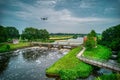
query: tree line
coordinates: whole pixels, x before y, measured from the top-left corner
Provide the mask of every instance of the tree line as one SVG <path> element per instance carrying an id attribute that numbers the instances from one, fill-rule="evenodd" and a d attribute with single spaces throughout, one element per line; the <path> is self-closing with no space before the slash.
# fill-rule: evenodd
<path id="1" fill-rule="evenodd" d="M 0 42 L 8 42 L 12 40 L 13 39 L 19 39 L 21 37 L 22 40 L 26 40 L 31 41 L 39 39 L 42 40 L 48 40 L 49 38 L 49 32 L 45 29 L 39 29 L 31 27 L 29 27 L 25 28 L 22 32 L 22 34 L 19 34 L 19 31 L 14 27 L 5 27 L 0 25 Z"/>
<path id="2" fill-rule="evenodd" d="M 18 39 L 20 35 L 18 30 L 14 27 L 8 27 L 0 26 L 0 42 L 5 42 L 15 38 L 16 39 L 17 37 Z"/>
<path id="3" fill-rule="evenodd" d="M 117 51 L 118 55 L 118 61 L 120 64 L 120 24 L 109 28 L 104 31 L 103 30 L 102 37 L 102 39 L 98 42 L 101 44 L 110 48 L 115 51 Z"/>
<path id="4" fill-rule="evenodd" d="M 26 27 L 24 31 L 22 31 L 21 37 L 23 40 L 28 39 L 29 41 L 38 40 L 36 39 L 44 40 L 48 40 L 49 38 L 49 32 L 45 29 L 39 29 L 31 27 L 28 27 L 27 29 Z"/>

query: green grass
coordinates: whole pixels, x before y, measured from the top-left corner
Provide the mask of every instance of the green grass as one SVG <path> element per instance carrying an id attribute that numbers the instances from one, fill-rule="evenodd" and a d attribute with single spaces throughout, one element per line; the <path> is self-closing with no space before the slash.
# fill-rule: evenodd
<path id="1" fill-rule="evenodd" d="M 25 47 L 30 46 L 30 43 L 28 42 L 21 42 L 17 44 L 15 44 L 9 43 L 10 47 L 10 49 L 15 49 Z"/>
<path id="2" fill-rule="evenodd" d="M 16 49 L 24 47 L 30 46 L 30 43 L 28 42 L 21 42 L 17 44 L 8 43 L 4 43 L 0 44 L 0 52 L 4 52 Z"/>
<path id="3" fill-rule="evenodd" d="M 83 78 L 89 76 L 89 75 L 92 71 L 93 67 L 88 64 L 85 63 L 76 58 L 76 56 L 82 48 L 80 47 L 78 47 L 72 50 L 66 55 L 60 59 L 50 67 L 47 69 L 46 68 L 46 73 L 49 74 L 56 74 L 60 76 L 62 80 L 75 80 L 76 78 L 83 77 Z M 89 57 L 96 59 L 99 59 L 106 60 L 110 57 L 111 53 L 111 50 L 103 46 L 99 45 L 98 44 L 97 48 L 94 48 L 90 50 L 85 50 L 84 55 L 84 56 Z"/>
<path id="4" fill-rule="evenodd" d="M 55 36 L 50 36 L 50 40 L 64 40 L 72 38 L 74 36 L 68 35 L 70 36 L 66 35 L 65 36 L 53 35 Z"/>
<path id="5" fill-rule="evenodd" d="M 96 78 L 94 79 L 97 80 L 120 80 L 120 74 L 110 74 L 108 75 L 103 75 Z"/>
<path id="6" fill-rule="evenodd" d="M 111 50 L 106 47 L 101 45 L 97 45 L 97 48 L 89 49 L 91 50 L 85 50 L 84 54 L 83 52 L 84 56 L 89 57 L 94 59 L 103 60 L 108 60 L 111 55 Z"/>
<path id="7" fill-rule="evenodd" d="M 92 67 L 89 65 L 85 63 L 84 63 L 78 59 L 77 60 L 76 56 L 82 48 L 80 47 L 78 47 L 72 50 L 66 55 L 60 59 L 50 67 L 47 69 L 46 68 L 46 73 L 49 74 L 55 74 L 60 75 L 61 79 L 66 80 L 73 80 L 79 77 L 87 77 L 90 73 L 92 71 Z"/>
<path id="8" fill-rule="evenodd" d="M 9 51 L 10 47 L 9 45 L 5 44 L 0 44 L 0 52 L 2 52 Z"/>

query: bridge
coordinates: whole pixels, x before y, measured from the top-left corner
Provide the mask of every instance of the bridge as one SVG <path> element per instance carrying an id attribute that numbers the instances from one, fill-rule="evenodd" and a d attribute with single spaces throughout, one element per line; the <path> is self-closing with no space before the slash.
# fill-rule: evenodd
<path id="1" fill-rule="evenodd" d="M 46 43 L 34 42 L 29 43 L 32 45 L 30 46 L 37 46 L 44 47 L 48 47 L 48 49 L 52 48 L 56 48 L 61 49 L 62 48 L 71 49 L 81 45 L 83 43 L 77 43 L 73 42 L 75 43 L 67 42 L 62 42 L 50 43 Z"/>
<path id="2" fill-rule="evenodd" d="M 77 56 L 77 58 L 86 63 L 99 67 L 103 67 L 111 70 L 116 72 L 120 73 L 120 64 L 116 63 L 111 63 L 107 61 L 103 60 L 94 59 L 89 57 L 83 56 L 82 54 L 85 50 L 85 48 L 83 48 L 83 49 Z"/>

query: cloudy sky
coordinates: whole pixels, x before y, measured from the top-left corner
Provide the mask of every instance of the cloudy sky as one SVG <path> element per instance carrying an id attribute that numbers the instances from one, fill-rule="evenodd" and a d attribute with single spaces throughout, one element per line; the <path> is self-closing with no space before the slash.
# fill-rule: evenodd
<path id="1" fill-rule="evenodd" d="M 0 0 L 0 25 L 7 26 L 13 26 L 20 30 L 20 34 L 25 27 L 34 27 L 40 29 L 46 29 L 51 33 L 65 32 L 68 33 L 86 33 L 91 32 L 89 31 L 93 29 L 97 32 L 100 33 L 108 27 L 116 25 L 120 23 L 120 0 Z M 42 20 L 40 19 L 45 17 L 49 18 L 47 19 L 49 20 Z"/>

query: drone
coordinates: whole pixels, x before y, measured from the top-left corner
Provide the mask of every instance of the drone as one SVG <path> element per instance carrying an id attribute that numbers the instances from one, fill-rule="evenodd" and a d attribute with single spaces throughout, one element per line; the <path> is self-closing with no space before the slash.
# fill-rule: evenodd
<path id="1" fill-rule="evenodd" d="M 42 18 L 40 19 L 42 20 L 48 20 L 48 17 L 44 17 Z"/>

